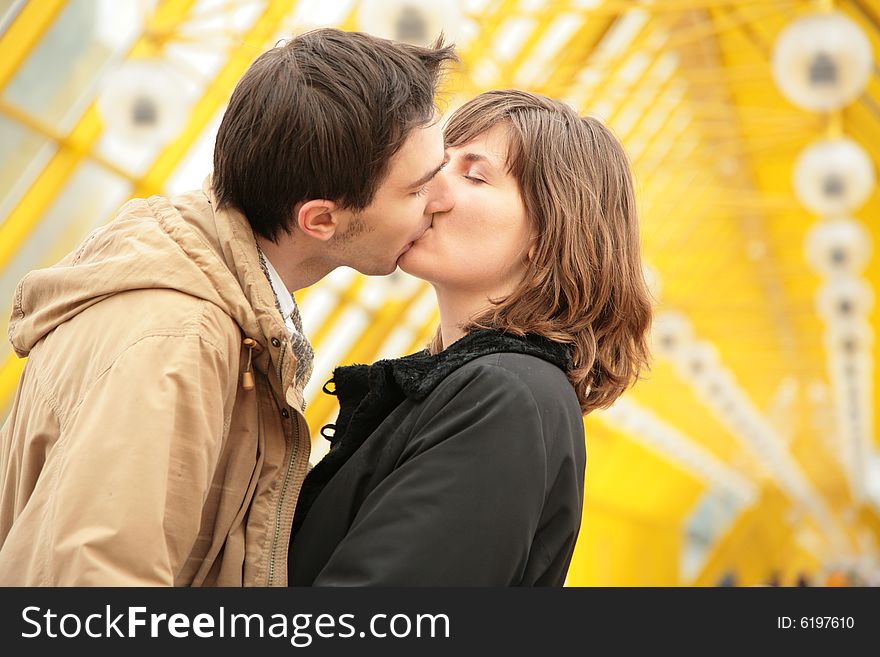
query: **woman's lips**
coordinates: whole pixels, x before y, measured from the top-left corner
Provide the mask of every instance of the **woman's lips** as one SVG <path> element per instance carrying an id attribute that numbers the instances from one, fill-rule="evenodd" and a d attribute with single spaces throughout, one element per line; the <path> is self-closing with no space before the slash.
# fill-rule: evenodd
<path id="1" fill-rule="evenodd" d="M 433 224 L 430 224 L 421 235 L 412 242 L 407 245 L 404 252 L 409 250 L 411 248 L 422 239 L 428 232 L 432 230 Z"/>

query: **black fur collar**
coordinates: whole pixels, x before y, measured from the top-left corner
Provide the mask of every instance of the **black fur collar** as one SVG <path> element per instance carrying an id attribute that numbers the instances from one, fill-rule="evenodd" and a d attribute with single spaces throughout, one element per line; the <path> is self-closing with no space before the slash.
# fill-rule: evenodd
<path id="1" fill-rule="evenodd" d="M 391 364 L 391 370 L 394 380 L 406 396 L 415 400 L 423 400 L 444 379 L 455 370 L 474 359 L 495 353 L 523 353 L 541 358 L 556 365 L 567 372 L 572 366 L 569 349 L 564 345 L 539 336 L 529 335 L 522 337 L 496 331 L 484 330 L 467 334 L 444 351 L 434 355 L 429 354 L 427 350 L 405 357 L 390 361 L 379 361 Z"/>
<path id="2" fill-rule="evenodd" d="M 340 410 L 336 424 L 322 427 L 321 434 L 331 442 L 330 452 L 309 472 L 304 482 L 296 509 L 293 527 L 295 533 L 321 489 L 392 411 L 407 398 L 422 401 L 451 373 L 476 358 L 496 353 L 522 353 L 542 358 L 567 372 L 573 366 L 568 346 L 537 335 L 518 336 L 491 330 L 482 330 L 468 334 L 437 355 L 424 350 L 402 358 L 379 361 L 371 365 L 338 366 L 323 391 L 338 396 Z M 336 388 L 331 391 L 327 386 L 331 384 Z"/>

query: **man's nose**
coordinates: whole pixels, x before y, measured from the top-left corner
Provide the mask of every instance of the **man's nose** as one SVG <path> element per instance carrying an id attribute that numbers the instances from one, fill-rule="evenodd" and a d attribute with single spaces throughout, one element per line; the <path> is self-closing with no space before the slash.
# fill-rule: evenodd
<path id="1" fill-rule="evenodd" d="M 429 190 L 429 200 L 426 206 L 425 213 L 430 214 L 450 211 L 454 205 L 454 199 L 449 181 L 444 171 L 441 171 L 435 176 L 430 185 Z"/>

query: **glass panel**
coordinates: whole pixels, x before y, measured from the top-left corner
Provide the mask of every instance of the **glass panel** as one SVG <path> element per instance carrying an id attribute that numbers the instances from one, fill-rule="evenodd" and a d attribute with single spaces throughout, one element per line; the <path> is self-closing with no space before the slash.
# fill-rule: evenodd
<path id="1" fill-rule="evenodd" d="M 222 107 L 217 113 L 214 118 L 202 131 L 200 136 L 166 184 L 166 191 L 170 196 L 192 190 L 200 189 L 206 177 L 211 173 L 213 166 L 213 155 L 214 145 L 221 120 L 226 108 Z"/>
<path id="2" fill-rule="evenodd" d="M 18 123 L 0 115 L 0 218 L 5 218 L 52 156 L 56 151 L 55 142 L 34 132 Z"/>
<path id="3" fill-rule="evenodd" d="M 680 565 L 682 582 L 687 582 L 696 577 L 705 564 L 713 546 L 728 529 L 738 514 L 739 508 L 736 500 L 717 490 L 709 490 L 704 494 L 685 524 L 683 546 Z M 735 582 L 725 579 L 717 585 L 731 585 Z M 731 574 L 734 581 L 736 574 Z"/>
<path id="4" fill-rule="evenodd" d="M 0 34 L 3 33 L 17 16 L 25 4 L 25 0 L 0 0 Z"/>
<path id="5" fill-rule="evenodd" d="M 127 198 L 131 189 L 129 181 L 118 177 L 96 164 L 87 162 L 79 167 L 62 192 L 6 268 L 0 274 L 0 307 L 5 308 L 4 316 L 9 317 L 9 306 L 17 283 L 26 273 L 34 269 L 52 265 L 78 244 L 88 232 L 110 219 L 113 213 Z"/>
<path id="6" fill-rule="evenodd" d="M 108 35 L 112 27 L 114 14 L 130 9 L 130 3 L 71 0 L 11 81 L 4 92 L 4 98 L 59 131 L 69 131 L 94 97 L 98 81 L 110 60 L 126 46 L 141 21 L 135 21 L 127 33 L 110 41 Z"/>

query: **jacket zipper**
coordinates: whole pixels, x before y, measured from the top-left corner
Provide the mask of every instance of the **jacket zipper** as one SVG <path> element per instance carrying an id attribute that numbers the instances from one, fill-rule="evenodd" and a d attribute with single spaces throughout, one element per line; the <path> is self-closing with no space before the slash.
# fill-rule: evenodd
<path id="1" fill-rule="evenodd" d="M 281 531 L 282 511 L 294 464 L 297 446 L 299 441 L 299 422 L 293 417 L 296 428 L 296 434 L 294 439 L 290 446 L 290 456 L 288 460 L 285 474 L 276 510 L 275 523 L 269 562 L 267 585 L 271 586 L 274 581 L 274 577 L 276 566 L 276 553 Z M 281 375 L 286 344 L 286 340 L 280 351 L 278 370 L 279 381 L 284 381 Z M 281 402 L 286 405 L 286 401 Z M 284 398 L 282 393 L 282 401 Z"/>
<path id="2" fill-rule="evenodd" d="M 279 352 L 279 356 L 277 370 L 278 379 L 283 385 L 283 378 L 282 374 L 283 368 L 283 361 L 285 356 L 287 344 L 286 338 L 282 343 Z"/>
<path id="3" fill-rule="evenodd" d="M 283 505 L 289 485 L 295 459 L 296 450 L 299 439 L 299 424 L 297 420 L 296 425 L 296 434 L 295 439 L 291 446 L 291 455 L 288 461 L 285 476 L 283 482 L 278 504 L 276 510 L 275 524 L 268 571 L 268 585 L 271 586 L 274 581 L 274 577 L 276 566 L 276 553 L 281 531 L 281 526 Z"/>

